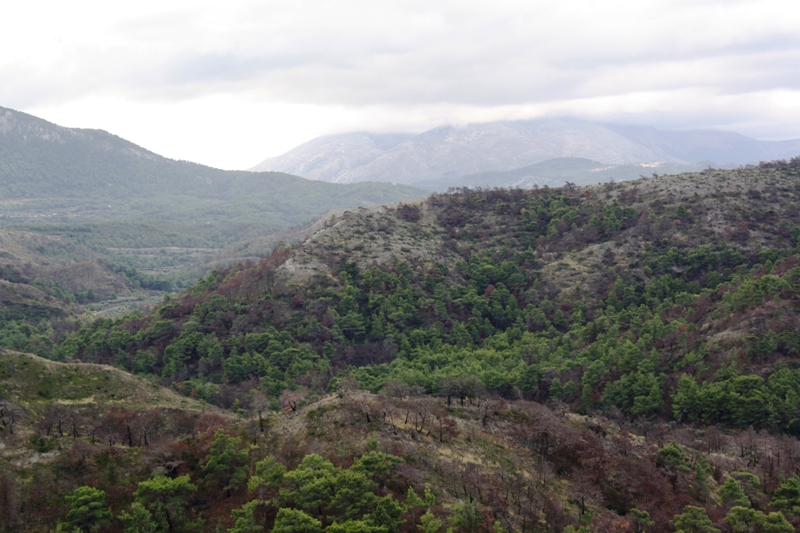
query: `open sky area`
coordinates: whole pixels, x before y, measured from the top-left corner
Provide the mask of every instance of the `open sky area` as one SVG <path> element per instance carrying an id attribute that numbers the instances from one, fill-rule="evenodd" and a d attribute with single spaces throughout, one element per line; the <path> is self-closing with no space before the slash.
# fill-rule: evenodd
<path id="1" fill-rule="evenodd" d="M 532 1 L 408 0 L 364 1 L 280 0 L 143 0 L 127 3 L 87 0 L 64 2 L 33 0 L 5 4 L 0 42 L 0 106 L 24 111 L 64 126 L 105 129 L 162 155 L 228 169 L 245 169 L 319 135 L 357 130 L 420 132 L 439 125 L 567 115 L 594 120 L 651 125 L 667 129 L 713 129 L 734 131 L 767 141 L 800 137 L 800 7 L 791 0 L 686 0 Z"/>

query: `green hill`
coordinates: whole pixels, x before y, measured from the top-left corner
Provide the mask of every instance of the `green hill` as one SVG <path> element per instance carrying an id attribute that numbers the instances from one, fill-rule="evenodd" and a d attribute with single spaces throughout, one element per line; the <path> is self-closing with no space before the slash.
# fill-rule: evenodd
<path id="1" fill-rule="evenodd" d="M 56 360 L 102 363 L 158 380 L 183 394 L 250 416 L 218 433 L 174 434 L 182 463 L 171 472 L 196 482 L 196 494 L 185 496 L 187 519 L 206 519 L 205 530 L 249 525 L 251 531 L 279 531 L 288 515 L 326 533 L 346 529 L 415 532 L 427 510 L 432 532 L 451 526 L 460 531 L 648 531 L 662 533 L 695 527 L 791 531 L 800 526 L 798 461 L 800 426 L 800 307 L 800 174 L 795 163 L 714 171 L 582 188 L 468 191 L 432 195 L 423 203 L 341 213 L 297 246 L 279 248 L 259 262 L 219 269 L 147 314 L 93 321 L 43 353 Z M 74 476 L 67 492 L 81 483 L 119 492 L 118 483 Z M 409 488 L 432 491 L 431 501 L 414 508 Z M 114 500 L 121 527 L 135 495 Z M 211 474 L 226 449 L 230 469 Z M 160 471 L 152 465 L 134 478 L 142 481 Z M 90 463 L 101 473 L 104 458 Z"/>
<path id="2" fill-rule="evenodd" d="M 215 412 L 219 411 L 141 378 L 107 365 L 66 363 L 52 361 L 31 354 L 2 350 L 0 354 L 0 399 L 20 406 L 29 415 L 40 415 L 54 405 L 70 406 L 79 411 L 106 410 L 113 406 L 123 409 L 143 410 L 155 408 L 177 409 Z"/>
<path id="3" fill-rule="evenodd" d="M 226 202 L 249 200 L 248 207 L 269 215 L 275 209 L 291 219 L 283 221 L 283 225 L 303 222 L 311 216 L 332 208 L 364 204 L 388 203 L 420 194 L 414 187 L 395 187 L 387 184 L 346 187 L 311 181 L 287 174 L 272 172 L 225 171 L 188 162 L 167 159 L 104 131 L 64 128 L 18 111 L 0 108 L 0 190 L 6 223 L 41 208 L 41 216 L 57 221 L 105 220 L 137 215 L 146 216 L 159 211 L 165 219 L 177 219 L 192 212 L 180 200 L 169 207 L 169 200 L 192 199 L 202 202 L 192 208 L 212 208 L 211 219 L 216 215 L 236 213 Z M 221 213 L 214 213 L 213 205 L 223 206 Z M 85 211 L 75 211 L 76 199 Z M 62 211 L 54 215 L 46 212 L 50 208 Z M 254 212 L 238 213 L 246 219 Z M 110 200 L 113 206 L 101 205 Z"/>
<path id="4" fill-rule="evenodd" d="M 203 260 L 239 243 L 259 238 L 300 225 L 332 209 L 385 204 L 422 197 L 423 192 L 416 188 L 382 183 L 364 183 L 346 186 L 312 181 L 281 173 L 224 171 L 188 162 L 166 159 L 105 131 L 64 128 L 20 112 L 0 107 L 0 228 L 12 227 L 42 233 L 72 244 L 87 247 L 103 258 L 162 277 L 176 270 L 171 279 L 184 283 L 193 278 Z M 269 250 L 253 250 L 254 257 Z M 183 269 L 194 268 L 189 274 Z"/>
<path id="5" fill-rule="evenodd" d="M 223 384 L 256 377 L 273 394 L 304 380 L 322 385 L 328 372 L 348 372 L 376 392 L 388 380 L 398 380 L 433 393 L 442 392 L 442 380 L 469 376 L 471 384 L 501 395 L 518 393 L 531 398 L 559 397 L 582 412 L 613 407 L 631 415 L 702 418 L 743 426 L 789 427 L 793 410 L 770 413 L 699 415 L 673 411 L 670 401 L 682 373 L 703 380 L 754 372 L 768 361 L 773 369 L 789 365 L 794 339 L 792 321 L 779 316 L 794 316 L 796 238 L 800 231 L 800 187 L 795 170 L 763 169 L 707 172 L 589 188 L 473 191 L 431 196 L 424 204 L 381 210 L 344 213 L 295 249 L 280 249 L 257 264 L 218 270 L 132 327 L 125 322 L 97 322 L 69 340 L 53 355 L 113 362 L 126 352 L 125 367 L 133 369 L 140 351 L 151 349 L 154 357 L 141 369 L 171 379 L 202 374 Z M 647 403 L 636 380 L 651 380 Z M 118 332 L 107 342 L 102 331 Z M 750 315 L 762 317 L 756 328 Z"/>
<path id="6" fill-rule="evenodd" d="M 257 259 L 279 242 L 291 242 L 303 237 L 302 226 L 330 210 L 392 203 L 422 197 L 422 190 L 383 183 L 362 183 L 348 186 L 311 181 L 278 172 L 228 172 L 188 162 L 169 160 L 111 134 L 97 130 L 64 128 L 20 112 L 0 107 L 0 318 L 0 346 L 39 349 L 22 343 L 18 329 L 35 327 L 40 335 L 48 335 L 43 319 L 81 314 L 76 304 L 96 304 L 111 314 L 161 299 L 151 291 L 168 291 L 188 285 L 211 269 L 206 264 L 224 264 L 233 259 Z"/>

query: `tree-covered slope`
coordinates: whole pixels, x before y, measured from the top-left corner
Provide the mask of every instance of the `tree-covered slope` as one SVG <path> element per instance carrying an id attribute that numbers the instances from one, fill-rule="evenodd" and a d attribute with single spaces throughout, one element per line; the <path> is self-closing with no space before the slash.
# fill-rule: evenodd
<path id="1" fill-rule="evenodd" d="M 798 459 L 798 440 L 751 430 L 728 435 L 713 428 L 702 431 L 650 422 L 621 426 L 603 417 L 584 417 L 530 401 L 489 398 L 482 394 L 451 404 L 444 398 L 421 396 L 395 382 L 376 395 L 360 390 L 351 379 L 341 382 L 334 393 L 300 407 L 289 393 L 281 397 L 287 406 L 281 413 L 263 410 L 269 399 L 254 388 L 248 396 L 249 412 L 234 406 L 237 417 L 198 412 L 196 403 L 105 366 L 59 364 L 17 355 L 10 366 L 1 354 L 0 367 L 0 532 L 12 532 L 78 528 L 108 532 L 167 531 L 242 532 L 311 531 L 438 532 L 442 531 L 599 532 L 675 531 L 682 524 L 712 528 L 704 531 L 792 531 L 797 522 Z M 16 391 L 24 378 L 34 385 L 27 391 L 35 406 L 3 396 L 8 380 Z M 41 397 L 42 390 L 64 393 L 62 401 Z"/>
<path id="2" fill-rule="evenodd" d="M 795 352 L 796 239 L 800 222 L 796 195 L 800 194 L 795 170 L 747 169 L 716 171 L 584 189 L 501 190 L 434 195 L 424 203 L 376 212 L 347 213 L 295 249 L 281 249 L 259 263 L 215 272 L 186 293 L 135 322 L 99 322 L 67 341 L 56 354 L 118 363 L 179 382 L 192 376 L 228 384 L 256 377 L 272 394 L 299 385 L 322 387 L 338 372 L 348 372 L 376 391 L 388 380 L 399 380 L 433 393 L 481 388 L 509 397 L 516 395 L 537 399 L 560 398 L 584 413 L 598 408 L 648 416 L 789 428 L 797 409 L 788 390 L 799 391 L 791 362 Z M 716 383 L 717 402 L 737 403 L 744 380 L 766 397 L 748 411 L 705 412 L 688 397 Z M 119 331 L 110 344 L 102 331 Z"/>
<path id="3" fill-rule="evenodd" d="M 137 300 L 155 297 L 141 293 L 142 289 L 168 291 L 183 286 L 210 270 L 205 264 L 229 264 L 233 259 L 258 257 L 279 242 L 291 242 L 303 236 L 302 226 L 332 210 L 385 204 L 422 197 L 422 190 L 383 183 L 362 183 L 346 186 L 311 181 L 281 173 L 229 172 L 187 162 L 167 159 L 104 131 L 65 128 L 17 111 L 0 108 L 0 318 L 0 345 L 22 349 L 18 328 L 48 331 L 47 318 L 62 318 L 79 310 L 69 304 L 106 302 L 105 307 L 119 304 L 108 299 L 135 291 Z"/>
<path id="4" fill-rule="evenodd" d="M 582 525 L 593 531 L 671 531 L 698 528 L 790 531 L 800 524 L 799 474 L 800 394 L 798 295 L 800 288 L 800 175 L 793 165 L 779 164 L 728 171 L 713 171 L 585 188 L 463 191 L 431 196 L 425 203 L 342 214 L 297 246 L 281 248 L 259 261 L 216 271 L 146 315 L 96 321 L 77 331 L 44 355 L 57 359 L 107 363 L 158 380 L 181 393 L 250 414 L 250 438 L 261 443 L 257 414 L 266 407 L 283 408 L 289 418 L 276 423 L 274 444 L 257 444 L 291 470 L 300 466 L 306 452 L 358 461 L 354 436 L 376 432 L 385 451 L 404 456 L 410 464 L 398 475 L 404 487 L 386 488 L 396 497 L 408 487 L 432 486 L 446 502 L 432 513 L 441 518 L 458 516 L 472 502 L 480 515 L 471 527 L 453 518 L 454 527 L 485 532 L 494 526 L 512 531 L 564 531 Z M 302 511 L 328 529 L 346 518 L 323 497 L 315 510 L 279 495 L 298 486 L 275 481 L 272 506 L 252 531 L 273 531 L 283 506 Z M 375 528 L 371 510 L 352 514 Z M 330 392 L 336 392 L 345 403 L 331 408 Z M 412 531 L 418 517 L 397 528 Z"/>
<path id="5" fill-rule="evenodd" d="M 225 171 L 187 162 L 167 159 L 104 131 L 64 128 L 20 112 L 0 108 L 0 225 L 42 233 L 72 245 L 86 247 L 104 259 L 165 279 L 181 283 L 203 269 L 198 265 L 226 249 L 301 225 L 331 210 L 393 203 L 423 197 L 420 189 L 383 183 L 362 183 L 346 186 L 312 181 L 282 173 Z M 252 250 L 255 256 L 267 250 Z"/>
<path id="6" fill-rule="evenodd" d="M 162 157 L 112 134 L 99 130 L 64 128 L 18 111 L 0 108 L 0 196 L 8 205 L 10 200 L 26 201 L 47 199 L 56 207 L 55 200 L 114 200 L 128 204 L 133 199 L 150 199 L 168 197 L 181 197 L 221 201 L 248 198 L 260 202 L 272 200 L 271 205 L 283 195 L 287 213 L 295 213 L 301 202 L 311 214 L 320 212 L 320 204 L 326 204 L 322 211 L 343 206 L 334 202 L 346 198 L 351 202 L 376 203 L 397 201 L 416 191 L 412 188 L 379 186 L 353 187 L 335 187 L 323 185 L 283 173 L 225 171 L 185 161 L 172 160 Z"/>

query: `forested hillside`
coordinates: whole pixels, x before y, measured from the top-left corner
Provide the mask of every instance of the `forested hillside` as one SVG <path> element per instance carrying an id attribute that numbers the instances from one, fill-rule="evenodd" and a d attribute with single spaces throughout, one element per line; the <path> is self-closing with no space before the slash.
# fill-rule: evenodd
<path id="1" fill-rule="evenodd" d="M 153 379 L 185 395 L 231 410 L 248 419 L 216 433 L 186 426 L 169 436 L 193 451 L 171 453 L 182 461 L 163 479 L 152 466 L 137 473 L 124 496 L 116 496 L 110 528 L 131 527 L 134 514 L 161 516 L 150 491 L 172 482 L 176 500 L 187 503 L 184 519 L 210 532 L 217 524 L 232 531 L 444 531 L 448 524 L 458 531 L 792 531 L 800 525 L 800 326 L 797 301 L 800 290 L 800 172 L 796 160 L 728 171 L 717 170 L 584 188 L 458 191 L 379 211 L 349 211 L 297 246 L 280 248 L 260 261 L 217 270 L 149 314 L 98 320 L 40 349 L 40 354 L 54 360 L 105 363 Z M 120 490 L 101 474 L 98 454 L 94 474 L 71 482 Z M 123 457 L 153 454 L 130 439 Z M 18 488 L 29 471 L 19 467 Z"/>
<path id="2" fill-rule="evenodd" d="M 416 189 L 408 187 L 393 187 L 386 184 L 361 187 L 333 187 L 278 172 L 243 172 L 221 170 L 189 162 L 168 159 L 105 131 L 61 127 L 25 113 L 0 107 L 0 196 L 3 200 L 3 219 L 22 218 L 37 207 L 44 211 L 39 215 L 60 222 L 118 219 L 123 213 L 138 219 L 157 211 L 168 214 L 171 220 L 179 219 L 191 210 L 206 207 L 203 200 L 221 205 L 226 201 L 263 200 L 272 197 L 283 197 L 284 202 L 267 204 L 290 214 L 299 209 L 319 214 L 320 203 L 325 204 L 323 211 L 335 207 L 327 204 L 333 198 L 360 196 L 362 202 L 391 202 Z M 176 198 L 193 199 L 198 203 L 193 206 L 170 202 Z M 104 212 L 108 202 L 112 203 L 113 213 Z M 48 208 L 60 211 L 55 214 L 47 213 Z M 75 209 L 75 200 L 79 200 L 81 209 Z"/>
<path id="3" fill-rule="evenodd" d="M 795 247 L 800 225 L 794 170 L 749 169 L 702 173 L 584 189 L 494 190 L 431 196 L 426 203 L 377 212 L 349 213 L 295 249 L 279 249 L 260 263 L 217 271 L 148 317 L 116 323 L 98 321 L 63 344 L 53 355 L 113 363 L 120 357 L 127 368 L 151 354 L 152 363 L 144 369 L 170 379 L 202 375 L 214 381 L 235 383 L 254 376 L 273 394 L 291 386 L 298 375 L 322 377 L 347 371 L 375 392 L 388 380 L 398 380 L 431 393 L 441 392 L 443 378 L 472 377 L 475 385 L 507 397 L 560 398 L 582 412 L 609 406 L 633 415 L 657 415 L 736 424 L 789 425 L 795 411 L 781 412 L 774 396 L 760 407 L 778 410 L 722 415 L 684 405 L 694 384 L 703 392 L 712 383 L 724 384 L 720 398 L 735 392 L 734 381 L 768 364 L 791 382 L 789 361 L 795 351 L 793 292 L 799 273 Z M 303 366 L 302 371 L 274 364 L 271 345 L 282 346 L 285 361 Z M 104 330 L 119 331 L 114 344 L 102 343 Z M 680 391 L 676 412 L 669 389 Z M 760 389 L 772 391 L 768 379 Z"/>
<path id="4" fill-rule="evenodd" d="M 10 228 L 35 233 L 61 241 L 65 247 L 87 249 L 89 254 L 126 269 L 138 277 L 159 279 L 161 287 L 182 287 L 205 271 L 201 265 L 210 261 L 222 261 L 229 256 L 224 250 L 252 241 L 261 242 L 264 238 L 306 223 L 330 210 L 379 205 L 420 198 L 425 194 L 419 189 L 383 183 L 364 183 L 346 186 L 311 181 L 283 173 L 225 171 L 188 162 L 165 158 L 107 132 L 61 127 L 21 112 L 0 108 L 0 234 Z M 258 257 L 270 247 L 249 250 L 249 257 Z M 0 268 L 17 266 L 0 258 Z"/>
<path id="5" fill-rule="evenodd" d="M 187 162 L 167 159 L 104 131 L 60 127 L 24 113 L 0 108 L 0 320 L 0 346 L 21 350 L 50 345 L 49 337 L 57 337 L 62 328 L 51 322 L 83 314 L 85 303 L 109 309 L 112 314 L 162 299 L 158 296 L 184 287 L 218 264 L 228 265 L 238 259 L 257 258 L 279 242 L 292 242 L 302 237 L 308 223 L 331 210 L 379 205 L 422 197 L 422 190 L 388 184 L 363 183 L 351 186 L 314 182 L 282 173 L 229 172 Z M 25 338 L 39 339 L 29 346 Z"/>

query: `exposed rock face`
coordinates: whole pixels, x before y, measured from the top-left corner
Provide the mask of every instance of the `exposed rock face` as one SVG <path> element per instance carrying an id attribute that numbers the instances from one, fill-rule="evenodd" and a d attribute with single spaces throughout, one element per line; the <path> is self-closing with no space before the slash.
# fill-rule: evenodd
<path id="1" fill-rule="evenodd" d="M 278 275 L 289 286 L 301 286 L 310 282 L 315 276 L 332 274 L 333 270 L 324 258 L 343 253 L 361 268 L 393 262 L 398 258 L 412 263 L 419 261 L 430 263 L 437 262 L 452 267 L 462 258 L 446 247 L 443 238 L 446 233 L 437 222 L 435 212 L 425 208 L 417 206 L 420 218 L 414 221 L 404 220 L 394 208 L 361 209 L 357 212 L 346 212 L 330 220 L 327 225 L 306 239 L 296 253 L 277 269 Z"/>

